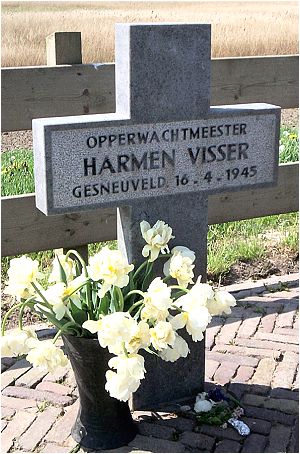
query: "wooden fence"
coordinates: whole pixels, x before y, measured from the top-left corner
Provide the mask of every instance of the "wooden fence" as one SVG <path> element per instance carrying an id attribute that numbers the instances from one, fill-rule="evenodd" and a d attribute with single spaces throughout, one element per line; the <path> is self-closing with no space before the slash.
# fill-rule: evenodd
<path id="1" fill-rule="evenodd" d="M 66 61 L 73 64 L 56 66 L 6 68 L 2 69 L 2 131 L 16 131 L 31 128 L 32 118 L 114 112 L 115 108 L 114 64 L 81 64 L 81 49 L 70 51 L 70 44 L 80 45 L 80 40 L 74 38 L 73 33 L 57 33 L 51 40 L 47 40 L 47 61 L 53 61 L 52 52 L 60 56 L 60 62 Z M 116 239 L 116 209 L 101 209 L 88 212 L 47 217 L 35 208 L 35 194 L 2 198 L 2 256 L 12 255 L 56 248 L 80 248 L 81 252 L 86 256 L 87 244 Z M 212 60 L 211 105 L 265 102 L 278 105 L 285 109 L 298 107 L 298 56 L 286 56 L 226 58 Z M 235 192 L 209 196 L 209 224 L 246 219 L 269 215 L 298 211 L 298 190 L 299 168 L 298 163 L 279 165 L 279 178 L 277 187 Z M 75 56 L 70 62 L 70 53 Z"/>

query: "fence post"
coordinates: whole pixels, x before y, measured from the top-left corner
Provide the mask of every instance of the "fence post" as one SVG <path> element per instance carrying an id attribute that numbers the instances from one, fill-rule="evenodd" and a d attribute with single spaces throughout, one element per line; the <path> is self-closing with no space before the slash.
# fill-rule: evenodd
<path id="1" fill-rule="evenodd" d="M 55 32 L 50 35 L 46 37 L 47 66 L 51 66 L 67 64 L 82 64 L 82 57 L 81 36 L 81 32 Z M 79 245 L 71 249 L 74 249 L 82 256 L 86 263 L 88 262 L 88 245 Z M 64 253 L 69 249 L 63 249 Z"/>
<path id="2" fill-rule="evenodd" d="M 55 32 L 50 35 L 46 37 L 47 63 L 48 66 L 62 65 L 67 64 L 82 64 L 82 55 L 81 36 L 81 32 Z"/>

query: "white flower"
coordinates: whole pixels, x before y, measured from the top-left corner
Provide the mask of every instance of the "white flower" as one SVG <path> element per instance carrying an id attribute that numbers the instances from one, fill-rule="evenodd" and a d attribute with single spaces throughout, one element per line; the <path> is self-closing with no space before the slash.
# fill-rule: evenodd
<path id="1" fill-rule="evenodd" d="M 202 283 L 200 282 L 201 278 L 201 275 L 197 280 L 196 284 L 190 289 L 190 293 L 193 297 L 193 300 L 198 304 L 202 306 L 206 306 L 208 301 L 212 300 L 214 297 L 214 291 L 211 285 L 210 285 L 206 283 Z"/>
<path id="2" fill-rule="evenodd" d="M 5 293 L 14 296 L 19 300 L 23 298 L 26 299 L 35 294 L 35 292 L 30 283 L 36 283 L 37 279 L 42 275 L 38 271 L 38 261 L 25 256 L 19 258 L 15 258 L 10 260 L 10 267 L 8 271 L 9 280 L 8 285 L 5 290 Z"/>
<path id="3" fill-rule="evenodd" d="M 194 252 L 187 248 L 182 246 L 176 246 L 171 250 L 172 256 L 165 264 L 163 270 L 165 276 L 170 276 L 176 279 L 179 285 L 186 288 L 188 284 L 193 283 L 193 278 L 194 274 L 193 272 L 195 256 Z"/>
<path id="4" fill-rule="evenodd" d="M 216 315 L 220 315 L 224 313 L 226 314 L 230 314 L 231 312 L 231 307 L 233 307 L 237 304 L 235 299 L 229 292 L 220 290 L 215 292 L 215 296 L 213 300 L 209 300 L 207 304 L 207 307 L 211 315 L 215 316 Z"/>
<path id="5" fill-rule="evenodd" d="M 160 351 L 168 347 L 169 346 L 173 346 L 175 341 L 175 333 L 172 326 L 170 322 L 159 321 L 155 326 L 154 328 L 150 328 L 151 343 L 155 349 L 155 350 Z"/>
<path id="6" fill-rule="evenodd" d="M 91 320 L 89 320 L 85 321 L 82 325 L 83 328 L 89 331 L 93 334 L 101 330 L 102 323 L 102 319 L 101 319 L 97 321 Z"/>
<path id="7" fill-rule="evenodd" d="M 160 352 L 159 355 L 164 361 L 168 361 L 173 362 L 177 361 L 180 357 L 187 357 L 188 354 L 190 350 L 189 349 L 187 342 L 180 336 L 176 333 L 175 334 L 175 341 L 172 347 L 168 347 Z"/>
<path id="8" fill-rule="evenodd" d="M 197 413 L 204 412 L 208 412 L 212 409 L 213 405 L 210 401 L 206 400 L 199 400 L 195 403 L 194 407 L 194 411 Z"/>
<path id="9" fill-rule="evenodd" d="M 119 354 L 123 353 L 123 345 L 128 345 L 137 332 L 137 322 L 131 317 L 129 313 L 121 312 L 117 312 L 104 316 L 101 321 L 101 328 L 98 332 L 98 337 L 100 345 L 104 348 L 107 347 L 110 352 L 118 355 Z"/>
<path id="10" fill-rule="evenodd" d="M 282 145 L 279 146 L 279 153 L 282 153 L 284 151 L 285 147 L 286 146 L 282 144 Z"/>
<path id="11" fill-rule="evenodd" d="M 162 253 L 169 252 L 168 243 L 173 236 L 172 235 L 172 228 L 168 226 L 169 225 L 162 221 L 157 221 L 152 228 L 148 222 L 142 221 L 140 225 L 142 236 L 147 243 L 144 247 L 142 251 L 143 257 L 148 257 L 151 253 L 150 257 L 149 262 L 152 262 L 156 260 L 160 252 Z"/>
<path id="12" fill-rule="evenodd" d="M 103 284 L 99 293 L 100 298 L 102 298 L 112 285 L 122 288 L 128 284 L 129 280 L 128 273 L 134 269 L 134 265 L 129 265 L 119 250 L 110 250 L 106 245 L 100 252 L 89 259 L 88 273 L 92 280 L 96 281 L 103 280 Z"/>
<path id="13" fill-rule="evenodd" d="M 137 353 L 139 349 L 148 347 L 150 344 L 150 336 L 149 327 L 147 323 L 143 321 L 140 321 L 136 326 L 136 328 L 130 341 L 126 342 L 125 345 L 126 350 L 130 353 Z"/>
<path id="14" fill-rule="evenodd" d="M 144 378 L 145 371 L 144 364 L 144 359 L 141 355 L 131 354 L 127 356 L 123 355 L 111 358 L 108 363 L 109 367 L 116 369 L 118 372 L 107 371 L 106 376 L 107 381 L 105 388 L 111 396 L 123 401 L 127 401 L 132 393 L 136 391 L 140 385 L 140 380 Z"/>
<path id="15" fill-rule="evenodd" d="M 106 380 L 105 389 L 109 392 L 110 396 L 119 400 L 126 402 L 130 398 L 131 394 L 139 388 L 140 384 L 140 380 L 134 379 L 124 375 L 108 370 L 106 373 Z"/>
<path id="16" fill-rule="evenodd" d="M 165 320 L 169 314 L 168 311 L 172 304 L 171 293 L 171 289 L 164 283 L 160 277 L 156 277 L 151 283 L 148 289 L 144 294 L 144 300 L 143 302 L 145 306 L 141 312 L 141 318 L 145 320 L 151 320 L 149 319 L 160 320 Z"/>
<path id="17" fill-rule="evenodd" d="M 62 267 L 65 273 L 67 282 L 73 279 L 76 273 L 75 267 L 75 263 L 74 262 L 70 257 L 66 258 L 66 255 L 62 254 L 56 256 L 55 257 L 52 264 L 52 269 L 51 273 L 49 277 L 49 282 L 60 282 L 62 281 L 61 276 L 61 267 Z"/>
<path id="18" fill-rule="evenodd" d="M 116 356 L 110 359 L 108 363 L 108 366 L 113 369 L 116 369 L 118 374 L 124 375 L 140 380 L 144 378 L 145 374 L 144 359 L 142 355 L 136 354 L 129 354 L 128 356 L 122 355 Z"/>
<path id="19" fill-rule="evenodd" d="M 196 307 L 196 305 L 186 312 L 182 312 L 171 319 L 170 322 L 175 330 L 180 329 L 186 327 L 187 332 L 192 336 L 194 342 L 200 341 L 204 338 L 203 334 L 211 320 L 211 316 L 207 308 L 203 306 Z"/>
<path id="20" fill-rule="evenodd" d="M 28 342 L 29 339 L 37 339 L 36 332 L 28 328 L 24 327 L 22 330 L 18 329 L 13 330 L 1 337 L 1 356 L 10 356 L 8 357 L 14 356 L 23 355 L 28 353 L 30 349 Z"/>
<path id="21" fill-rule="evenodd" d="M 32 363 L 34 367 L 39 367 L 43 370 L 53 373 L 57 367 L 62 366 L 62 367 L 67 365 L 68 361 L 67 357 L 65 356 L 63 352 L 60 348 L 55 346 L 51 340 L 40 341 L 36 340 L 30 343 L 31 350 L 29 352 L 26 358 L 28 361 Z"/>
<path id="22" fill-rule="evenodd" d="M 66 315 L 70 314 L 69 308 L 70 300 L 81 310 L 81 305 L 80 296 L 76 292 L 79 287 L 88 280 L 82 275 L 69 282 L 67 285 L 62 282 L 57 283 L 51 286 L 45 291 L 44 290 L 43 295 L 48 302 L 51 305 L 57 319 L 60 320 Z M 38 301 L 42 301 L 40 297 Z"/>

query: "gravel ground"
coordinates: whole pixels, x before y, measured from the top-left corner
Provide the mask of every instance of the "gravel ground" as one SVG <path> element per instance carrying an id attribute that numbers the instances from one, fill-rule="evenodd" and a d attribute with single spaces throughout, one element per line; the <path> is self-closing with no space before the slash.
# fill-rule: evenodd
<path id="1" fill-rule="evenodd" d="M 2 152 L 13 150 L 19 148 L 23 148 L 32 149 L 32 130 L 26 130 L 24 131 L 6 132 L 1 134 L 1 148 Z M 294 127 L 298 127 L 298 109 L 287 109 L 282 111 L 282 124 L 288 126 Z"/>

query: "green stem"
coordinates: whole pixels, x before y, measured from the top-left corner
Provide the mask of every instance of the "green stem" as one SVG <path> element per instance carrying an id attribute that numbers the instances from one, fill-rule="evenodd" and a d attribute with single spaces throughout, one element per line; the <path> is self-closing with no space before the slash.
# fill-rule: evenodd
<path id="1" fill-rule="evenodd" d="M 138 294 L 144 298 L 144 293 L 142 291 L 138 290 L 133 290 L 131 291 L 125 296 L 124 300 L 125 302 L 128 298 L 129 297 L 134 294 Z"/>
<path id="2" fill-rule="evenodd" d="M 40 290 L 34 282 L 31 283 L 31 284 L 38 294 L 42 299 L 46 307 L 52 310 L 52 307 Z"/>
<path id="3" fill-rule="evenodd" d="M 119 297 L 119 311 L 123 311 L 124 307 L 124 299 L 121 289 L 119 287 L 115 287 L 117 293 Z"/>
<path id="4" fill-rule="evenodd" d="M 28 304 L 33 301 L 34 301 L 35 297 L 31 297 L 24 302 L 20 308 L 19 319 L 18 323 L 20 331 L 23 327 L 23 323 L 22 321 L 24 310 L 27 304 Z"/>
<path id="5" fill-rule="evenodd" d="M 54 338 L 53 337 L 53 342 L 55 345 L 55 343 L 60 335 L 61 335 L 63 330 L 61 328 L 56 334 Z"/>
<path id="6" fill-rule="evenodd" d="M 178 289 L 182 291 L 182 292 L 189 293 L 189 290 L 187 288 L 176 285 L 173 285 L 168 288 L 174 289 Z"/>
<path id="7" fill-rule="evenodd" d="M 143 262 L 135 272 L 133 276 L 133 279 L 137 276 L 144 267 L 148 264 L 148 260 L 147 260 Z"/>
<path id="8" fill-rule="evenodd" d="M 1 333 L 3 337 L 5 333 L 5 328 L 6 322 L 12 312 L 19 307 L 21 307 L 24 303 L 22 302 L 15 305 L 11 308 L 8 311 L 5 315 L 3 319 Z"/>
<path id="9" fill-rule="evenodd" d="M 137 320 L 142 310 L 145 306 L 145 304 L 142 304 L 140 308 L 138 310 L 134 317 L 136 320 Z"/>
<path id="10" fill-rule="evenodd" d="M 129 357 L 128 354 L 128 353 L 125 346 L 125 342 L 122 342 L 122 345 L 124 353 L 127 358 Z"/>
<path id="11" fill-rule="evenodd" d="M 68 250 L 66 254 L 66 259 L 72 254 L 78 259 L 81 265 L 84 272 L 85 277 L 88 277 L 88 274 L 86 264 L 84 260 L 80 254 L 75 250 Z"/>
<path id="12" fill-rule="evenodd" d="M 172 279 L 173 278 L 169 275 L 167 276 L 164 278 L 163 279 L 164 284 L 165 283 Z"/>
<path id="13" fill-rule="evenodd" d="M 176 305 L 172 305 L 172 309 L 173 308 L 177 310 L 182 313 L 187 312 L 177 306 Z"/>
<path id="14" fill-rule="evenodd" d="M 143 304 L 143 300 L 141 300 L 137 302 L 132 305 L 128 311 L 129 314 L 137 307 L 142 304 Z"/>

